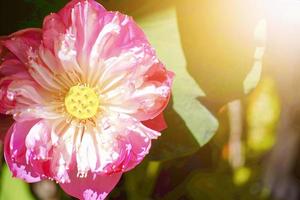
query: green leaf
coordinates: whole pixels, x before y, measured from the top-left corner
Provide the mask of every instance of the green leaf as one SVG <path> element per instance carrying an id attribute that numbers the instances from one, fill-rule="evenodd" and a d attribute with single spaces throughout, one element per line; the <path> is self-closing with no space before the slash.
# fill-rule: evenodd
<path id="1" fill-rule="evenodd" d="M 150 197 L 152 193 L 155 186 L 156 180 L 159 174 L 160 170 L 160 162 L 157 162 L 145 160 L 133 170 L 125 174 L 124 173 L 125 179 L 125 184 L 126 190 L 128 197 L 128 199 L 133 200 L 135 200 L 146 199 Z"/>
<path id="2" fill-rule="evenodd" d="M 244 86 L 244 92 L 247 94 L 251 92 L 258 84 L 259 83 L 262 71 L 262 63 L 260 61 L 256 61 L 258 62 L 255 62 L 251 70 L 245 79 L 243 84 Z"/>
<path id="3" fill-rule="evenodd" d="M 234 199 L 234 186 L 231 180 L 231 176 L 230 175 L 214 173 L 202 173 L 200 172 L 193 174 L 192 178 L 191 178 L 186 186 L 190 199 L 194 200 L 203 199 L 209 200 L 228 199 Z"/>
<path id="4" fill-rule="evenodd" d="M 255 50 L 254 57 L 255 60 L 251 70 L 244 81 L 244 92 L 247 94 L 257 86 L 260 80 L 262 71 L 262 67 L 263 59 L 262 61 L 265 52 L 266 44 L 267 33 L 266 29 L 267 26 L 265 18 L 261 18 L 258 22 L 255 28 L 254 35 L 256 46 Z"/>
<path id="5" fill-rule="evenodd" d="M 173 102 L 171 101 L 168 106 L 164 113 L 165 118 L 168 125 L 168 127 L 157 140 L 154 140 L 149 156 L 153 160 L 168 160 L 173 159 L 191 154 L 199 150 L 199 144 L 193 136 L 193 135 L 186 125 L 185 123 L 178 113 L 174 110 L 173 106 Z"/>
<path id="6" fill-rule="evenodd" d="M 12 200 L 16 199 L 21 200 L 34 200 L 33 196 L 31 194 L 29 187 L 29 185 L 21 180 L 17 179 L 12 177 L 11 173 L 6 165 L 4 165 L 2 170 L 1 173 L 1 180 L 0 195 L 0 199 L 3 200 Z"/>
<path id="7" fill-rule="evenodd" d="M 148 37 L 150 41 L 157 51 L 159 58 L 166 64 L 167 68 L 173 71 L 176 75 L 173 87 L 173 108 L 176 113 L 178 113 L 184 124 L 192 134 L 198 143 L 201 146 L 207 143 L 215 133 L 218 127 L 218 122 L 210 112 L 198 102 L 197 98 L 204 95 L 204 94 L 198 85 L 188 73 L 186 69 L 186 63 L 180 41 L 180 37 L 177 24 L 177 19 L 175 7 L 170 6 L 161 10 L 156 10 L 155 12 L 140 16 L 135 18 Z M 175 132 L 179 130 L 176 128 L 183 124 L 178 123 L 174 123 L 168 123 L 169 129 Z M 168 133 L 170 141 L 175 133 Z M 172 119 L 167 119 L 168 121 L 172 121 Z M 182 139 L 184 140 L 184 135 L 182 135 Z"/>

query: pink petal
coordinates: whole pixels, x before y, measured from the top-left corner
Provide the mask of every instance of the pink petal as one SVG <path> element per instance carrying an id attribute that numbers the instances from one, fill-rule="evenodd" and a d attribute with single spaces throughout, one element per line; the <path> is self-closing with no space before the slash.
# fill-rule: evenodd
<path id="1" fill-rule="evenodd" d="M 63 9 L 56 14 L 51 14 L 45 18 L 43 28 L 43 40 L 46 49 L 49 49 L 61 64 L 62 68 L 66 71 L 72 71 L 74 70 L 78 72 L 86 71 L 88 56 L 91 49 L 91 46 L 95 41 L 101 27 L 101 17 L 106 11 L 101 5 L 94 1 L 90 0 L 75 0 L 66 5 Z"/>
<path id="2" fill-rule="evenodd" d="M 0 79 L 1 77 L 2 76 L 6 76 L 14 74 L 20 72 L 24 72 L 26 68 L 25 67 L 24 63 L 23 63 L 10 51 L 4 46 L 3 47 L 3 43 L 6 39 L 7 41 L 9 37 L 5 37 L 2 39 L 0 39 Z"/>
<path id="3" fill-rule="evenodd" d="M 167 71 L 161 63 L 157 63 L 152 65 L 148 70 L 142 73 L 142 75 L 130 77 L 126 77 L 122 79 L 122 84 L 106 92 L 102 97 L 105 101 L 103 104 L 107 105 L 110 109 L 117 112 L 129 114 L 142 121 L 144 121 L 155 118 L 157 116 L 164 110 L 168 103 L 171 93 L 171 87 L 173 80 L 173 73 Z M 132 72 L 133 76 L 137 73 Z M 138 79 L 138 77 L 142 77 L 142 79 Z"/>
<path id="4" fill-rule="evenodd" d="M 39 86 L 27 73 L 20 72 L 0 79 L 0 112 L 6 114 L 17 114 L 13 116 L 17 121 L 24 120 L 30 120 L 42 118 L 58 118 L 62 115 L 56 112 L 55 111 L 55 107 L 49 102 L 53 102 L 51 94 Z"/>
<path id="5" fill-rule="evenodd" d="M 107 165 L 105 169 L 105 170 L 109 171 L 113 171 L 117 172 L 120 171 L 124 172 L 132 170 L 134 168 L 143 161 L 144 157 L 148 154 L 151 147 L 151 138 L 149 138 L 141 133 L 142 131 L 145 133 L 149 132 L 151 130 L 144 127 L 140 127 L 136 130 L 131 129 L 127 130 L 127 135 L 124 137 L 120 136 L 118 139 L 119 147 L 120 148 L 119 157 L 118 161 L 117 161 L 111 165 Z"/>
<path id="6" fill-rule="evenodd" d="M 48 178 L 56 180 L 58 182 L 70 182 L 68 172 L 69 165 L 72 155 L 72 146 L 71 151 L 65 147 L 69 144 L 68 140 L 65 140 L 65 137 L 61 137 L 58 142 L 54 142 L 51 137 L 52 132 L 55 128 L 52 122 L 45 120 L 41 120 L 33 126 L 26 137 L 25 141 L 27 150 L 26 151 L 26 158 L 32 165 L 36 171 Z M 71 135 L 69 133 L 67 136 L 69 140 Z"/>
<path id="7" fill-rule="evenodd" d="M 65 24 L 63 22 L 61 16 L 55 13 L 53 13 L 46 17 L 45 17 L 43 25 L 43 44 L 40 49 L 39 52 L 39 56 L 41 60 L 45 66 L 42 66 L 50 69 L 54 72 L 58 74 L 63 72 L 66 71 L 72 71 L 72 69 L 68 69 L 73 65 L 69 66 L 68 64 L 58 58 L 62 55 L 59 50 L 63 44 L 63 40 L 65 33 L 66 35 L 67 28 Z M 72 57 L 73 61 L 73 62 L 76 66 L 78 65 L 75 57 Z"/>
<path id="8" fill-rule="evenodd" d="M 163 115 L 163 113 L 160 114 L 156 117 L 152 119 L 145 121 L 141 122 L 144 123 L 142 124 L 149 128 L 157 131 L 160 132 L 167 128 L 167 125 Z"/>
<path id="9" fill-rule="evenodd" d="M 150 66 L 157 61 L 154 50 L 151 47 L 145 35 L 132 18 L 117 12 L 107 12 L 103 18 L 103 25 L 95 43 L 92 47 L 89 64 L 90 68 L 88 79 L 92 84 L 95 83 L 102 85 L 103 90 L 108 90 L 108 85 L 111 87 L 118 83 L 120 85 L 120 80 L 126 76 L 136 75 L 134 78 L 139 80 L 141 73 L 147 71 Z M 101 78 L 96 82 L 94 80 Z M 124 79 L 127 80 L 128 76 Z"/>
<path id="10" fill-rule="evenodd" d="M 117 173 L 109 175 L 98 175 L 94 173 L 88 173 L 86 177 L 78 177 L 75 169 L 73 169 L 72 171 L 71 169 L 70 179 L 70 183 L 60 184 L 60 185 L 64 191 L 70 195 L 83 200 L 104 200 L 106 197 L 116 185 L 120 179 L 122 174 L 123 173 Z"/>
<path id="11" fill-rule="evenodd" d="M 62 90 L 64 87 L 64 83 L 63 85 L 58 82 L 55 78 L 55 75 L 60 73 L 60 71 L 54 71 L 58 69 L 59 69 L 59 65 L 56 65 L 55 59 L 51 58 L 49 54 L 45 55 L 46 51 L 42 48 L 38 49 L 41 51 L 37 52 L 31 52 L 29 55 L 31 56 L 28 63 L 30 67 L 29 72 L 32 77 L 43 89 L 53 93 Z M 54 66 L 47 66 L 44 64 L 51 64 Z"/>
<path id="12" fill-rule="evenodd" d="M 57 44 L 58 41 L 62 34 L 64 34 L 66 30 L 65 24 L 62 22 L 61 18 L 58 14 L 54 13 L 51 14 L 45 17 L 43 24 L 43 43 L 44 47 L 51 51 L 53 54 L 54 52 L 54 48 Z"/>
<path id="13" fill-rule="evenodd" d="M 61 64 L 62 68 L 66 71 L 75 71 L 83 74 L 85 79 L 90 83 L 95 83 L 105 69 L 103 65 L 104 60 L 120 55 L 130 49 L 138 48 L 145 49 L 149 48 L 149 44 L 143 32 L 130 17 L 121 14 L 117 12 L 108 12 L 99 4 L 95 1 L 89 0 L 87 1 L 79 0 L 71 2 L 57 14 L 52 14 L 45 18 L 43 29 L 43 42 L 46 49 L 49 49 Z M 153 57 L 153 50 L 149 50 L 150 57 Z"/>
<path id="14" fill-rule="evenodd" d="M 20 80 L 24 81 L 29 80 L 31 79 L 28 73 L 24 71 L 20 71 L 20 72 L 13 73 L 12 75 L 4 77 L 1 79 L 0 80 L 0 113 L 7 114 L 6 112 L 10 110 L 15 109 L 17 104 L 16 98 L 16 94 L 11 91 L 10 92 L 10 88 L 14 82 Z"/>
<path id="15" fill-rule="evenodd" d="M 103 112 L 103 116 L 99 119 L 97 129 L 86 128 L 79 139 L 81 140 L 78 144 L 75 139 L 76 144 L 73 145 L 76 147 L 76 160 L 78 172 L 81 176 L 83 176 L 90 171 L 103 175 L 127 171 L 133 168 L 143 160 L 143 159 L 148 153 L 151 146 L 151 140 L 160 136 L 160 133 L 148 128 L 135 119 L 129 116 L 115 113 L 111 113 L 107 115 Z M 69 141 L 73 140 L 71 137 Z M 76 131 L 80 133 L 82 131 Z"/>
<path id="16" fill-rule="evenodd" d="M 0 66 L 0 75 L 4 76 L 0 80 L 0 104 L 0 112 L 5 113 L 8 111 L 13 111 L 9 113 L 12 114 L 16 113 L 12 109 L 16 110 L 19 114 L 21 106 L 24 109 L 24 105 L 28 105 L 37 103 L 41 99 L 39 94 L 44 94 L 44 92 L 41 92 L 38 85 L 34 82 L 32 78 L 27 71 L 28 63 L 30 60 L 30 52 L 35 51 L 38 47 L 41 41 L 41 29 L 24 29 L 1 39 L 0 44 L 1 53 L 0 56 L 3 61 Z"/>
<path id="17" fill-rule="evenodd" d="M 93 0 L 72 0 L 62 9 L 57 13 L 61 16 L 61 17 L 64 23 L 65 24 L 67 25 L 71 23 L 71 18 L 70 14 L 72 9 L 77 5 L 81 5 L 85 3 L 87 3 L 94 9 L 98 11 L 96 12 L 103 12 L 106 10 L 100 4 Z"/>
<path id="18" fill-rule="evenodd" d="M 17 59 L 8 59 L 1 63 L 0 68 L 0 74 L 4 75 L 5 76 L 9 76 L 15 74 L 19 72 L 23 72 L 25 71 L 25 67 L 23 63 Z"/>
<path id="19" fill-rule="evenodd" d="M 8 88 L 12 81 L 13 80 L 5 80 L 0 83 L 0 113 L 4 114 L 9 110 L 13 109 L 15 107 L 16 103 L 16 102 L 12 95 L 8 92 Z"/>
<path id="20" fill-rule="evenodd" d="M 33 50 L 37 49 L 41 41 L 41 30 L 39 29 L 25 29 L 12 34 L 8 37 L 8 38 L 2 41 L 3 45 L 8 49 L 21 61 L 25 64 L 27 63 L 28 59 L 28 54 L 27 54 L 30 49 Z"/>
<path id="21" fill-rule="evenodd" d="M 115 115 L 111 113 L 111 116 L 105 119 L 102 119 L 102 124 L 99 126 L 102 127 L 100 136 L 104 138 L 96 137 L 98 144 L 110 138 L 105 138 L 105 135 L 111 136 L 110 140 L 114 145 L 111 149 L 107 149 L 107 152 L 103 151 L 99 154 L 100 163 L 105 161 L 104 159 L 104 155 L 112 155 L 110 162 L 107 162 L 104 169 L 104 172 L 109 173 L 122 172 L 130 170 L 140 163 L 143 159 L 149 152 L 151 145 L 151 140 L 157 138 L 161 134 L 158 132 L 153 130 L 146 127 L 142 124 L 133 118 L 129 116 L 123 115 Z M 108 146 L 110 144 L 107 142 Z M 105 149 L 105 146 L 102 147 Z"/>
<path id="22" fill-rule="evenodd" d="M 4 154 L 6 162 L 11 171 L 15 177 L 25 180 L 27 182 L 36 182 L 41 180 L 41 178 L 40 174 L 37 174 L 35 169 L 29 164 L 27 163 L 26 158 L 26 153 L 25 138 L 27 135 L 29 131 L 37 122 L 38 121 L 27 121 L 29 122 L 14 123 L 8 131 L 6 135 L 4 146 Z"/>
<path id="23" fill-rule="evenodd" d="M 6 147 L 6 159 L 13 172 L 19 172 L 17 167 L 21 168 L 30 172 L 25 174 L 23 178 L 27 178 L 28 174 L 34 174 L 39 177 L 44 179 L 47 178 L 61 183 L 70 182 L 69 175 L 69 169 L 72 156 L 73 148 L 67 150 L 67 147 L 72 140 L 68 141 L 74 132 L 66 135 L 66 137 L 61 137 L 58 142 L 54 142 L 51 137 L 53 128 L 51 121 L 44 120 L 29 122 L 17 122 L 14 126 L 14 134 L 18 136 L 11 139 L 10 146 L 14 145 L 12 148 Z M 16 176 L 22 178 L 22 174 L 17 174 Z M 27 181 L 31 181 L 29 178 L 29 180 L 25 179 Z M 21 131 L 20 128 L 24 128 Z"/>

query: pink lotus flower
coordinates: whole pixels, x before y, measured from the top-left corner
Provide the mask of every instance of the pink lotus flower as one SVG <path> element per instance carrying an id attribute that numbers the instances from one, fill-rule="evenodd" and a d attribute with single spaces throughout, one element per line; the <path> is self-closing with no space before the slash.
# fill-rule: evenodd
<path id="1" fill-rule="evenodd" d="M 43 29 L 26 29 L 0 39 L 0 56 L 2 60 L 0 67 L 0 72 L 2 76 L 0 80 L 0 112 L 13 115 L 15 122 L 7 132 L 5 140 L 5 159 L 14 176 L 23 179 L 28 182 L 35 182 L 44 179 L 52 179 L 59 183 L 64 190 L 71 195 L 81 199 L 104 199 L 117 183 L 122 173 L 132 169 L 141 162 L 150 149 L 152 139 L 156 139 L 160 135 L 159 131 L 165 128 L 162 112 L 166 106 L 170 97 L 170 89 L 173 77 L 173 73 L 166 70 L 164 66 L 157 58 L 154 50 L 150 45 L 142 31 L 130 17 L 116 12 L 108 12 L 94 0 L 75 0 L 66 5 L 60 12 L 51 14 L 44 19 Z"/>

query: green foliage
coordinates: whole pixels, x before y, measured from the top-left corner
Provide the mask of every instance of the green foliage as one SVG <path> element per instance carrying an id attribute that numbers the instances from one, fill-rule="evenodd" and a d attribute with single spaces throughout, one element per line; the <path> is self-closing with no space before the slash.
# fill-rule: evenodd
<path id="1" fill-rule="evenodd" d="M 256 153 L 260 154 L 265 152 L 271 149 L 275 143 L 275 137 L 274 133 L 276 129 L 276 125 L 279 119 L 280 113 L 280 104 L 278 95 L 273 80 L 269 78 L 264 78 L 250 97 L 249 100 L 249 104 L 247 112 L 249 114 L 247 115 L 248 133 L 247 144 L 252 153 Z"/>
<path id="2" fill-rule="evenodd" d="M 253 66 L 251 70 L 244 81 L 244 92 L 248 94 L 251 91 L 256 87 L 260 80 L 261 75 L 262 71 L 262 63 L 260 62 L 256 62 Z"/>
<path id="3" fill-rule="evenodd" d="M 126 192 L 128 196 L 128 199 L 133 200 L 147 199 L 152 194 L 159 172 L 161 163 L 160 162 L 156 162 L 150 161 L 150 162 L 146 160 L 133 170 L 125 174 L 125 184 Z"/>
<path id="4" fill-rule="evenodd" d="M 198 173 L 192 175 L 191 178 L 188 183 L 187 186 L 188 193 L 192 200 L 196 200 L 200 198 L 202 198 L 208 200 L 229 199 L 227 200 L 232 199 L 232 191 L 234 187 L 233 186 L 230 175 L 220 174 L 219 175 L 217 179 L 216 177 L 217 173 L 213 175 L 209 173 L 202 173 L 198 172 Z M 218 185 L 218 187 L 215 186 Z"/>
<path id="5" fill-rule="evenodd" d="M 18 200 L 16 199 L 23 200 L 34 200 L 34 199 L 30 192 L 29 185 L 24 182 L 24 181 L 14 178 L 12 178 L 12 174 L 11 173 L 6 165 L 4 165 L 2 170 L 1 173 L 1 179 L 0 186 L 1 184 L 0 191 L 0 200 Z"/>

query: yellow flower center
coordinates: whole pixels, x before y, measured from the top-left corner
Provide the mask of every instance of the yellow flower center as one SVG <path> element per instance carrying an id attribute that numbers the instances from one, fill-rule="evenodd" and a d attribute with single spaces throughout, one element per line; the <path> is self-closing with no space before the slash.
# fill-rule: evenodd
<path id="1" fill-rule="evenodd" d="M 81 120 L 87 119 L 92 117 L 97 114 L 99 103 L 99 99 L 97 93 L 91 88 L 86 86 L 78 85 L 77 85 L 70 88 L 66 96 L 65 97 L 65 105 L 67 112 L 78 119 L 83 119 Z"/>

